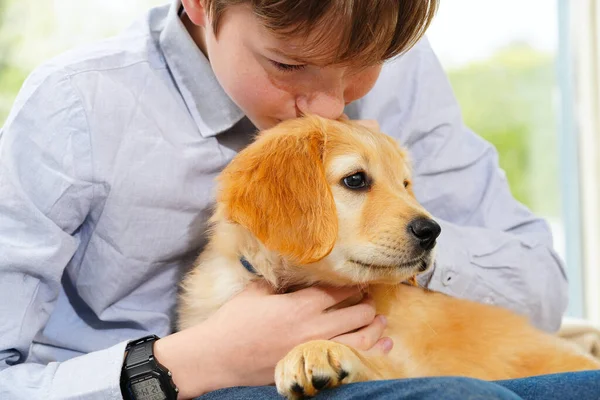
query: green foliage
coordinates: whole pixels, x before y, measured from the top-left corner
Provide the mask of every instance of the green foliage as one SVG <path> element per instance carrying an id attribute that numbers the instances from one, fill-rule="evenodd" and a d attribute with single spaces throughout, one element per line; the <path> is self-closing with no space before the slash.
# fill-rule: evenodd
<path id="1" fill-rule="evenodd" d="M 499 153 L 500 165 L 505 171 L 514 196 L 534 211 L 549 216 L 559 216 L 557 134 L 553 95 L 556 80 L 553 57 L 536 51 L 525 45 L 516 44 L 500 51 L 487 60 L 449 71 L 449 77 L 462 110 L 465 123 L 477 133 L 495 145 Z"/>
<path id="2" fill-rule="evenodd" d="M 2 71 L 3 65 L 7 62 L 8 58 L 8 52 L 9 44 L 2 40 L 2 35 L 0 35 L 0 72 Z M 8 4 L 8 0 L 0 0 L 0 34 L 2 33 L 2 29 L 5 16 L 6 10 Z"/>
<path id="3" fill-rule="evenodd" d="M 5 39 L 9 36 L 4 34 L 4 21 L 7 9 L 11 0 L 0 0 L 0 127 L 8 114 L 8 113 L 16 95 L 25 77 L 25 72 L 17 68 L 11 66 L 10 59 L 11 52 L 14 48 L 15 44 Z"/>
<path id="4" fill-rule="evenodd" d="M 26 77 L 26 72 L 18 68 L 10 66 L 2 67 L 0 67 L 0 128 L 7 117 L 16 96 Z"/>

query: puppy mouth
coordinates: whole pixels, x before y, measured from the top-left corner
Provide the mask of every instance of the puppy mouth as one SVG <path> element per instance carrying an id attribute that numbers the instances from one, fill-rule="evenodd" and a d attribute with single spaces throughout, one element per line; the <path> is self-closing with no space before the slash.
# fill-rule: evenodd
<path id="1" fill-rule="evenodd" d="M 371 263 L 365 263 L 365 262 L 353 259 L 348 259 L 348 261 L 362 267 L 376 269 L 399 269 L 397 268 L 406 269 L 412 269 L 417 268 L 419 272 L 423 272 L 429 268 L 429 264 L 428 257 L 425 255 L 413 260 L 405 262 L 386 265 Z"/>
<path id="2" fill-rule="evenodd" d="M 423 259 L 422 259 L 419 264 L 418 272 L 425 272 L 430 266 L 430 262 L 427 261 L 429 260 Z"/>

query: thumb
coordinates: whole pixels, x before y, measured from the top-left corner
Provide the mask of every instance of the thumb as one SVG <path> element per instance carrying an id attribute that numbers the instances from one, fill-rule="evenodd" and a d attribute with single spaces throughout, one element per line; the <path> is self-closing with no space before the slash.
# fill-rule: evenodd
<path id="1" fill-rule="evenodd" d="M 384 331 L 387 325 L 387 319 L 380 315 L 374 319 L 372 323 L 356 331 L 337 336 L 331 339 L 332 340 L 346 345 L 360 351 L 366 355 L 380 355 L 389 353 L 393 347 L 393 341 L 391 338 L 383 336 Z"/>
<path id="2" fill-rule="evenodd" d="M 386 355 L 393 349 L 394 343 L 392 339 L 388 337 L 383 337 L 378 340 L 374 346 L 370 349 L 366 351 L 362 351 L 363 354 L 367 356 L 371 356 L 375 357 L 379 356 Z"/>
<path id="3" fill-rule="evenodd" d="M 266 280 L 262 279 L 258 279 L 250 282 L 242 291 L 240 294 L 247 295 L 261 296 L 262 295 L 270 295 L 275 294 L 275 290 Z"/>

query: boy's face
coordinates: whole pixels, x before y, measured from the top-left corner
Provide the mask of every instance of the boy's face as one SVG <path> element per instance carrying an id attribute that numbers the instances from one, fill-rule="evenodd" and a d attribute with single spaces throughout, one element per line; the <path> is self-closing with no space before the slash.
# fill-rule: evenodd
<path id="1" fill-rule="evenodd" d="M 258 129 L 267 129 L 281 121 L 299 116 L 303 113 L 310 113 L 333 119 L 341 117 L 345 105 L 364 96 L 373 86 L 382 68 L 378 63 L 366 68 L 349 66 L 323 65 L 303 59 L 303 50 L 310 41 L 312 34 L 307 38 L 292 38 L 283 40 L 262 25 L 249 6 L 243 5 L 232 6 L 226 9 L 219 22 L 219 29 L 217 37 L 204 9 L 198 0 L 183 0 L 187 13 L 184 22 L 191 35 L 209 60 L 219 82 L 229 96 L 244 112 Z M 327 55 L 335 44 L 333 39 L 328 43 L 319 44 Z"/>

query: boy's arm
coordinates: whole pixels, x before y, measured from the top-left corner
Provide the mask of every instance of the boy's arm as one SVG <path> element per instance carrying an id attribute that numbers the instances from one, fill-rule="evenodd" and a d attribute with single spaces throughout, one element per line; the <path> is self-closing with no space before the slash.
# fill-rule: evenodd
<path id="1" fill-rule="evenodd" d="M 89 212 L 93 199 L 92 157 L 86 119 L 83 108 L 67 76 L 40 71 L 30 77 L 21 92 L 10 116 L 0 132 L 0 399 L 66 399 L 71 398 L 102 399 L 120 399 L 119 379 L 125 343 L 64 362 L 57 362 L 43 365 L 27 362 L 32 343 L 45 326 L 57 300 L 65 267 L 75 253 L 80 243 L 77 232 Z"/>
<path id="2" fill-rule="evenodd" d="M 503 171 L 499 168 L 496 150 L 463 124 L 459 108 L 447 79 L 428 42 L 425 38 L 410 52 L 386 65 L 374 89 L 348 113 L 354 119 L 378 119 L 382 131 L 395 137 L 410 150 L 414 171 L 414 188 L 417 198 L 440 222 L 442 232 L 438 242 L 435 269 L 428 282 L 429 288 L 455 296 L 506 307 L 528 316 L 535 325 L 550 332 L 558 329 L 567 301 L 567 282 L 562 262 L 553 250 L 552 238 L 548 225 L 515 200 L 512 196 Z"/>

